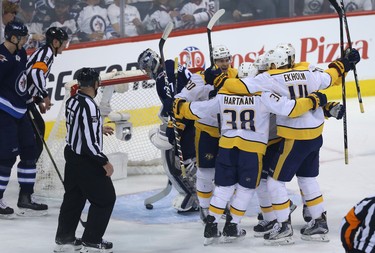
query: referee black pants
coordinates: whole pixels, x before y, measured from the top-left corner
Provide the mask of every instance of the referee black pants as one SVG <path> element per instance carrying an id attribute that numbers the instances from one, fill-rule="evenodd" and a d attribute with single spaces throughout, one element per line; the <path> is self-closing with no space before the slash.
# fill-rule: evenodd
<path id="1" fill-rule="evenodd" d="M 67 145 L 64 151 L 66 163 L 65 167 L 64 184 L 65 192 L 60 211 L 56 236 L 56 240 L 62 242 L 69 242 L 74 241 L 76 229 L 78 225 L 81 214 L 87 199 L 90 203 L 88 214 L 87 223 L 81 240 L 88 243 L 100 243 L 105 232 L 115 203 L 116 197 L 115 191 L 110 177 L 107 177 L 104 168 L 88 157 L 75 154 Z"/>

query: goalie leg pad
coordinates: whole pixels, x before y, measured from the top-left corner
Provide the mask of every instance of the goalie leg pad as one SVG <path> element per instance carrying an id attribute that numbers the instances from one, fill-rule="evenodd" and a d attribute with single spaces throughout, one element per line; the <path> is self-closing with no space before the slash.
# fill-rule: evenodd
<path id="1" fill-rule="evenodd" d="M 186 165 L 187 174 L 186 178 L 183 178 L 176 158 L 173 149 L 171 149 L 163 152 L 162 158 L 164 162 L 164 167 L 166 174 L 171 182 L 173 187 L 178 191 L 181 196 L 177 196 L 173 203 L 174 208 L 180 211 L 186 211 L 197 207 L 197 202 L 195 182 L 196 181 L 194 169 L 195 168 L 194 161 L 191 160 L 189 164 Z"/>

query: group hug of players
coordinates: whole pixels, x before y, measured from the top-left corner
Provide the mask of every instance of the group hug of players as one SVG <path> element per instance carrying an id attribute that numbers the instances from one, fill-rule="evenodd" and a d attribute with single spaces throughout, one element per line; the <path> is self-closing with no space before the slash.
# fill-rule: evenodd
<path id="1" fill-rule="evenodd" d="M 147 49 L 139 55 L 138 61 L 140 68 L 156 81 L 157 91 L 163 105 L 159 114 L 163 121 L 159 129 L 150 132 L 150 139 L 154 145 L 162 150 L 165 169 L 169 179 L 179 193 L 172 204 L 179 211 L 199 210 L 204 225 L 205 246 L 217 241 L 226 242 L 243 239 L 247 232 L 238 226 L 253 196 L 257 194 L 262 215 L 258 224 L 254 228 L 254 236 L 264 238 L 265 245 L 281 245 L 294 243 L 290 214 L 296 208 L 289 198 L 285 183 L 290 181 L 296 175 L 304 206 L 304 218 L 307 223 L 300 231 L 302 240 L 329 242 L 326 211 L 322 194 L 316 179 L 319 173 L 319 152 L 322 145 L 322 134 L 325 118 L 332 117 L 342 119 L 345 110 L 339 102 L 327 102 L 327 96 L 319 91 L 341 83 L 342 75 L 346 75 L 360 60 L 359 52 L 355 49 L 346 49 L 345 56 L 330 63 L 325 71 L 305 62 L 295 63 L 295 48 L 290 44 L 281 44 L 257 58 L 254 63 L 242 63 L 238 70 L 231 67 L 231 54 L 225 45 L 213 47 L 214 65 L 199 73 L 191 73 L 186 67 L 180 66 L 176 75 L 174 62 L 170 60 L 165 61 L 165 70 L 158 54 L 151 49 Z M 177 148 L 181 148 L 186 171 L 186 176 L 181 173 L 177 152 Z M 181 147 L 176 147 L 173 128 L 177 128 Z M 226 221 L 221 233 L 217 225 L 224 213 Z M 172 117 L 176 119 L 174 127 L 168 119 Z M 171 90 L 174 96 L 169 96 L 167 90 Z"/>

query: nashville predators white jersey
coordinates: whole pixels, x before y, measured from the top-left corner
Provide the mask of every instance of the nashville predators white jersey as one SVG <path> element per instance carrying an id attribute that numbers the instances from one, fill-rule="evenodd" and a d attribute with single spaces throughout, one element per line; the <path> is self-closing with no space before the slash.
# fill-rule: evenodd
<path id="1" fill-rule="evenodd" d="M 188 105 L 184 106 L 181 113 L 187 118 L 192 119 L 197 119 L 211 117 L 216 117 L 219 113 L 221 137 L 218 146 L 229 149 L 235 147 L 248 152 L 254 152 L 264 154 L 267 146 L 269 135 L 270 112 L 279 115 L 294 117 L 298 116 L 307 111 L 312 107 L 312 103 L 310 99 L 306 98 L 299 100 L 291 100 L 286 97 L 282 97 L 272 92 L 263 92 L 250 96 L 241 96 L 228 93 L 224 89 L 219 92 L 216 97 L 208 101 L 192 102 Z"/>
<path id="2" fill-rule="evenodd" d="M 281 96 L 286 96 L 287 98 L 294 99 L 305 97 L 312 92 L 330 87 L 336 80 L 332 78 L 332 73 L 323 72 L 322 70 L 314 68 L 311 66 L 301 65 L 297 65 L 297 67 L 290 69 L 280 69 L 270 70 L 253 78 L 249 78 L 241 79 L 249 93 L 265 90 L 271 91 Z M 285 116 L 277 116 L 277 134 L 281 137 L 290 139 L 305 140 L 313 139 L 319 136 L 323 132 L 324 118 L 323 110 L 319 107 L 318 109 L 310 111 L 300 117 L 292 119 Z M 231 85 L 224 84 L 229 90 Z M 333 77 L 337 78 L 337 75 Z"/>

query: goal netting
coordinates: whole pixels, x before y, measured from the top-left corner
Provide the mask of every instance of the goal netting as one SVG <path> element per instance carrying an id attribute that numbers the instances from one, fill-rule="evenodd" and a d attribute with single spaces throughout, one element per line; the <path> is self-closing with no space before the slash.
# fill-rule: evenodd
<path id="1" fill-rule="evenodd" d="M 111 112 L 117 112 L 131 117 L 126 121 L 131 123 L 131 139 L 124 141 L 115 137 L 117 133 L 111 136 L 104 136 L 104 152 L 108 157 L 115 168 L 115 171 L 113 179 L 125 177 L 132 174 L 157 174 L 164 173 L 161 164 L 161 152 L 150 141 L 148 135 L 149 130 L 159 126 L 160 122 L 158 115 L 161 104 L 155 88 L 155 81 L 150 79 L 139 70 L 112 72 L 101 75 L 102 84 L 95 99 L 101 110 L 102 114 L 106 115 Z M 66 93 L 54 125 L 46 143 L 58 170 L 63 176 L 65 163 L 63 152 L 65 145 L 66 126 L 65 125 L 65 102 L 70 96 L 72 87 L 76 87 L 76 80 L 66 83 Z M 41 156 L 37 164 L 38 172 L 35 187 L 36 194 L 47 197 L 62 197 L 63 193 L 63 186 L 59 178 L 54 165 L 45 147 Z M 116 129 L 115 123 L 108 123 L 109 118 L 105 116 L 104 122 Z"/>

